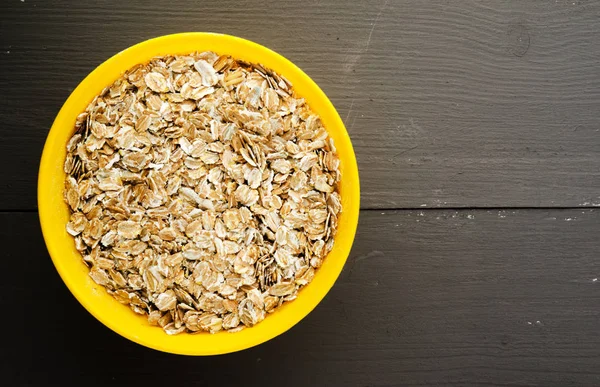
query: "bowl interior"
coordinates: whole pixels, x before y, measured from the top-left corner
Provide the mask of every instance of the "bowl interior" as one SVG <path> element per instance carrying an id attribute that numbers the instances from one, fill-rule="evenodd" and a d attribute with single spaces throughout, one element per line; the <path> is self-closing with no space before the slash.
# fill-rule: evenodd
<path id="1" fill-rule="evenodd" d="M 155 38 L 133 46 L 117 54 L 99 66 L 83 80 L 66 101 L 55 120 L 46 141 L 39 170 L 38 193 L 39 216 L 45 241 L 57 270 L 70 290 L 85 308 L 104 324 L 121 335 L 142 345 L 166 352 L 194 355 L 207 355 L 231 352 L 247 348 L 268 340 L 286 331 L 308 314 L 320 301 L 332 286 L 340 273 L 350 251 L 357 225 L 359 208 L 359 184 L 356 160 L 348 134 L 335 108 L 315 83 L 297 67 L 277 53 L 250 41 L 226 35 L 207 33 L 185 33 Z M 339 218 L 339 227 L 334 247 L 315 276 L 313 281 L 299 292 L 297 299 L 284 305 L 256 326 L 235 333 L 221 332 L 214 334 L 203 333 L 168 336 L 159 328 L 149 325 L 145 316 L 139 316 L 107 294 L 104 289 L 92 281 L 71 236 L 64 230 L 70 214 L 68 208 L 63 201 L 63 192 L 65 177 L 63 166 L 66 155 L 66 144 L 72 134 L 76 117 L 85 109 L 91 100 L 129 68 L 157 56 L 189 53 L 209 50 L 269 67 L 290 80 L 296 90 L 319 116 L 335 143 L 341 162 L 342 179 L 340 189 L 343 211 Z"/>

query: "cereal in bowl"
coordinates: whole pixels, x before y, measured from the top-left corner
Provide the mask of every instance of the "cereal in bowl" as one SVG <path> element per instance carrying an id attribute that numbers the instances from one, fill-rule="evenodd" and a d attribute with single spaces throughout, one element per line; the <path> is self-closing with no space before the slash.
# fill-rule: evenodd
<path id="1" fill-rule="evenodd" d="M 188 55 L 160 57 L 132 68 L 94 99 L 77 119 L 74 135 L 67 144 L 65 200 L 71 212 L 67 228 L 90 271 L 89 276 L 120 302 L 130 306 L 133 311 L 147 316 L 150 323 L 162 327 L 166 333 L 235 331 L 255 325 L 285 302 L 293 301 L 302 287 L 309 283 L 333 246 L 341 207 L 339 190 L 340 170 L 334 144 L 318 117 L 283 77 L 266 68 L 209 52 Z"/>

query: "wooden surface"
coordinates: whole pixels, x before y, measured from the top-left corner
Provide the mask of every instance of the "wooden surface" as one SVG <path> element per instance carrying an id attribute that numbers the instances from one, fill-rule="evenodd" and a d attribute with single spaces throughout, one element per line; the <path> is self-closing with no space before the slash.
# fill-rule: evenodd
<path id="1" fill-rule="evenodd" d="M 5 265 L 0 302 L 3 339 L 0 368 L 7 385 L 65 385 L 70 381 L 83 385 L 188 385 L 395 386 L 399 385 L 600 386 L 600 207 L 600 154 L 600 1 L 589 0 L 489 1 L 397 0 L 231 1 L 3 0 L 0 4 L 0 235 Z M 191 358 L 162 354 L 136 345 L 109 331 L 84 310 L 70 294 L 52 267 L 39 230 L 36 208 L 36 176 L 43 143 L 54 118 L 69 93 L 99 63 L 128 46 L 153 36 L 184 31 L 213 31 L 246 37 L 278 51 L 304 69 L 329 96 L 349 129 L 358 159 L 362 186 L 361 219 L 353 251 L 339 281 L 313 313 L 287 333 L 254 349 L 231 355 L 208 358 Z"/>
<path id="2" fill-rule="evenodd" d="M 362 173 L 363 208 L 475 207 L 555 207 L 600 205 L 600 21 L 600 1 L 397 1 L 240 1 L 64 1 L 5 0 L 0 3 L 1 26 L 0 83 L 2 90 L 0 122 L 4 130 L 0 150 L 0 165 L 18 160 L 24 168 L 1 168 L 0 180 L 11 183 L 0 194 L 0 201 L 9 209 L 34 209 L 37 166 L 45 135 L 62 103 L 85 75 L 111 55 L 139 41 L 162 34 L 194 30 L 214 31 L 243 36 L 276 50 L 304 69 L 327 93 L 345 121 L 353 141 Z"/>
<path id="3" fill-rule="evenodd" d="M 0 222 L 10 225 L 0 237 L 3 246 L 17 245 L 21 247 L 4 256 L 6 271 L 26 274 L 4 277 L 2 300 L 6 315 L 1 321 L 4 336 L 1 364 L 17 384 L 42 385 L 48 383 L 87 385 L 91 382 L 138 386 L 143 380 L 151 385 L 221 385 L 225 380 L 234 385 L 260 386 L 281 385 L 297 386 L 482 385 L 538 386 L 600 385 L 600 277 L 598 225 L 600 221 L 600 210 L 577 210 L 459 211 L 435 210 L 415 211 L 363 211 L 353 252 L 339 280 L 323 302 L 302 322 L 278 338 L 257 347 L 236 354 L 207 358 L 191 358 L 153 352 L 118 336 L 89 315 L 70 294 L 54 270 L 42 240 L 35 213 L 0 214 Z"/>

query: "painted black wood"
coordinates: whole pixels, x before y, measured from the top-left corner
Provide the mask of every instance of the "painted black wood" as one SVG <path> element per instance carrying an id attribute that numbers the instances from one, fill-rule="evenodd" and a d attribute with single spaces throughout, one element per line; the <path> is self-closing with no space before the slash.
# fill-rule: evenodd
<path id="1" fill-rule="evenodd" d="M 571 0 L 549 1 L 422 1 L 418 0 L 322 1 L 142 1 L 8 0 L 0 2 L 0 139 L 1 209 L 34 209 L 37 166 L 45 137 L 60 106 L 79 82 L 97 65 L 117 52 L 152 36 L 185 31 L 214 31 L 247 37 L 280 52 L 301 67 L 324 89 L 338 109 L 352 137 L 361 170 L 364 208 L 592 206 L 600 204 L 600 5 L 598 1 Z"/>
<path id="2" fill-rule="evenodd" d="M 366 386 L 403 385 L 600 386 L 600 209 L 600 160 L 600 2 L 591 0 L 524 1 L 510 0 L 466 1 L 373 0 L 348 2 L 339 0 L 147 1 L 3 0 L 0 4 L 0 231 L 3 263 L 0 369 L 4 385 L 215 385 Z M 45 137 L 59 108 L 72 90 L 96 65 L 124 48 L 150 37 L 184 31 L 211 31 L 243 36 L 276 50 L 304 69 L 329 95 L 351 133 L 361 173 L 363 211 L 354 248 L 340 279 L 319 307 L 289 332 L 256 348 L 227 356 L 194 358 L 164 354 L 138 346 L 111 332 L 85 311 L 69 293 L 52 266 L 39 231 L 36 209 L 37 168 Z"/>
<path id="3" fill-rule="evenodd" d="M 362 386 L 457 385 L 534 386 L 600 385 L 600 265 L 598 261 L 600 210 L 575 210 L 465 211 L 437 210 L 384 212 L 363 210 L 353 252 L 338 282 L 324 300 L 306 319 L 280 337 L 257 347 L 235 354 L 204 358 L 169 355 L 146 349 L 117 335 L 97 321 L 81 307 L 58 278 L 43 244 L 35 213 L 0 214 L 3 229 L 0 240 L 4 248 L 0 327 L 4 334 L 0 362 L 3 378 L 14 382 L 6 385 L 95 384 L 135 385 Z"/>

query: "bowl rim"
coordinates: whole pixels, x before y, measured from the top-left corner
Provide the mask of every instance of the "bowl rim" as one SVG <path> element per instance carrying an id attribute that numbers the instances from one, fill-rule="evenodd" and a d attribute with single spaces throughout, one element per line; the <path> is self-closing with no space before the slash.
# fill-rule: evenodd
<path id="1" fill-rule="evenodd" d="M 38 199 L 38 211 L 43 237 L 54 265 L 63 281 L 75 297 L 95 318 L 120 335 L 143 346 L 170 353 L 190 355 L 213 355 L 233 352 L 249 348 L 274 338 L 291 328 L 312 311 L 328 292 L 341 272 L 350 252 L 357 228 L 360 204 L 360 190 L 357 163 L 350 139 L 342 120 L 331 102 L 315 82 L 298 67 L 281 55 L 259 44 L 236 36 L 205 32 L 187 32 L 160 36 L 146 40 L 129 47 L 106 60 L 87 75 L 68 97 L 56 117 L 45 141 L 39 168 L 37 193 Z M 126 306 L 120 304 L 87 276 L 80 278 L 83 269 L 89 271 L 79 256 L 79 265 L 70 259 L 75 250 L 72 237 L 65 232 L 65 213 L 69 213 L 66 205 L 62 200 L 65 173 L 61 173 L 66 153 L 64 138 L 72 135 L 72 126 L 78 113 L 105 87 L 109 85 L 125 71 L 138 63 L 147 62 L 150 58 L 163 55 L 174 55 L 207 50 L 225 53 L 241 59 L 261 57 L 260 63 L 269 67 L 291 80 L 297 93 L 305 98 L 313 110 L 320 115 L 330 135 L 335 132 L 335 144 L 342 163 L 341 193 L 343 210 L 334 247 L 311 282 L 300 291 L 297 299 L 283 305 L 257 325 L 234 333 L 222 332 L 212 335 L 205 333 L 168 336 L 160 328 L 150 327 L 161 335 L 149 333 L 149 325 L 141 320 L 146 317 L 136 315 Z M 105 301 L 108 296 L 114 303 L 114 310 L 108 310 Z M 72 239 L 69 247 L 65 236 Z M 328 259 L 335 251 L 336 259 Z M 125 309 L 133 318 L 121 312 Z"/>

